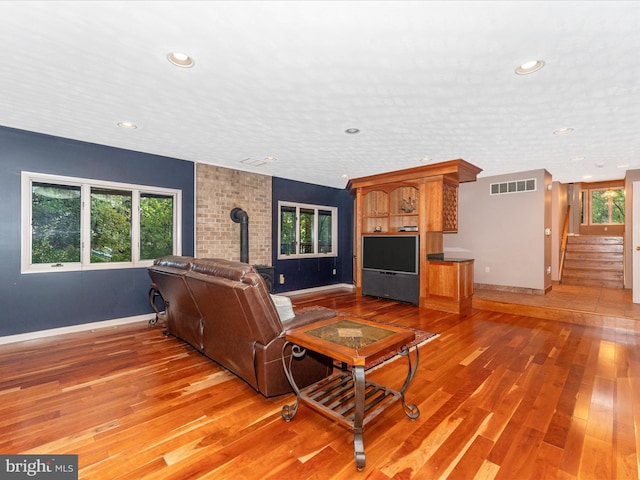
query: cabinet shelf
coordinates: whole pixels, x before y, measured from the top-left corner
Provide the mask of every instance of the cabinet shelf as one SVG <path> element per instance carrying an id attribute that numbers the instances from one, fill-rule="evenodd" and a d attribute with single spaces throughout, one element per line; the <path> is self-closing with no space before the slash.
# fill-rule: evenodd
<path id="1" fill-rule="evenodd" d="M 420 217 L 419 206 L 419 188 L 415 185 L 404 183 L 398 183 L 373 188 L 363 195 L 363 207 L 362 211 L 363 233 L 398 233 L 399 228 L 406 226 L 417 226 Z M 413 208 L 411 212 L 406 212 L 402 209 Z"/>

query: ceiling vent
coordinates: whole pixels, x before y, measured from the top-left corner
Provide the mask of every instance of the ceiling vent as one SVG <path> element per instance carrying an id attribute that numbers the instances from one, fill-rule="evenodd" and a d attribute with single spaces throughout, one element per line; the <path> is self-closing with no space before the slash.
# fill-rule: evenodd
<path id="1" fill-rule="evenodd" d="M 263 158 L 262 160 L 249 157 L 246 158 L 242 160 L 240 160 L 240 163 L 242 163 L 246 165 L 255 166 L 261 166 L 267 163 L 271 163 L 275 161 L 276 157 L 268 156 Z"/>
<path id="2" fill-rule="evenodd" d="M 536 191 L 536 179 L 535 178 L 531 179 L 519 180 L 511 181 L 507 182 L 495 183 L 490 184 L 490 195 L 495 195 L 517 193 L 525 192 Z"/>

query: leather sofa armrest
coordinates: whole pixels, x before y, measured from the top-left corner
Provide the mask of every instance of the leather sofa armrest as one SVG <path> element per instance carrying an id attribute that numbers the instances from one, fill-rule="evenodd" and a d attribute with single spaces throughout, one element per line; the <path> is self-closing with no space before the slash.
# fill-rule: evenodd
<path id="1" fill-rule="evenodd" d="M 297 312 L 295 316 L 291 319 L 283 322 L 284 331 L 306 325 L 322 320 L 337 316 L 334 310 L 328 308 L 317 306 L 316 306 L 303 309 Z"/>

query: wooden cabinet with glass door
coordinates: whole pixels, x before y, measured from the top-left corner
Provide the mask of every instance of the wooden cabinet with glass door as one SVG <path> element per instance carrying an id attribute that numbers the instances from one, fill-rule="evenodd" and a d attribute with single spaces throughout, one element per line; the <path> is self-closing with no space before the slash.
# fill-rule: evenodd
<path id="1" fill-rule="evenodd" d="M 417 229 L 419 217 L 419 189 L 412 185 L 397 185 L 393 184 L 374 188 L 363 193 L 362 222 L 363 233 L 381 233 L 400 232 L 407 226 L 412 230 Z"/>
<path id="2" fill-rule="evenodd" d="M 363 195 L 363 202 L 362 225 L 364 233 L 380 232 L 389 230 L 389 196 L 387 192 L 383 190 L 376 189 L 370 191 Z"/>

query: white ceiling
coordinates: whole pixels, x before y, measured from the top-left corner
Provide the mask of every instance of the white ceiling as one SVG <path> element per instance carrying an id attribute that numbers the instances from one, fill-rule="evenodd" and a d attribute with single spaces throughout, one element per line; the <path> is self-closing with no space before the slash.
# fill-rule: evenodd
<path id="1" fill-rule="evenodd" d="M 640 167 L 640 2 L 501 1 L 495 2 L 381 1 L 191 2 L 1 1 L 0 6 L 0 125 L 341 188 L 346 179 L 421 165 L 426 156 L 433 162 L 462 158 L 483 169 L 482 177 L 545 168 L 560 182 L 598 181 L 624 178 L 625 170 Z M 165 59 L 170 51 L 188 52 L 197 62 L 191 69 L 176 68 Z M 513 72 L 518 65 L 534 58 L 547 62 L 541 71 L 522 77 Z M 275 156 L 276 160 L 255 168 L 238 162 L 247 158 L 262 159 Z M 119 120 L 137 123 L 135 131 L 116 127 Z M 553 135 L 554 129 L 573 127 L 571 135 Z M 352 126 L 361 130 L 354 136 L 343 132 Z"/>

